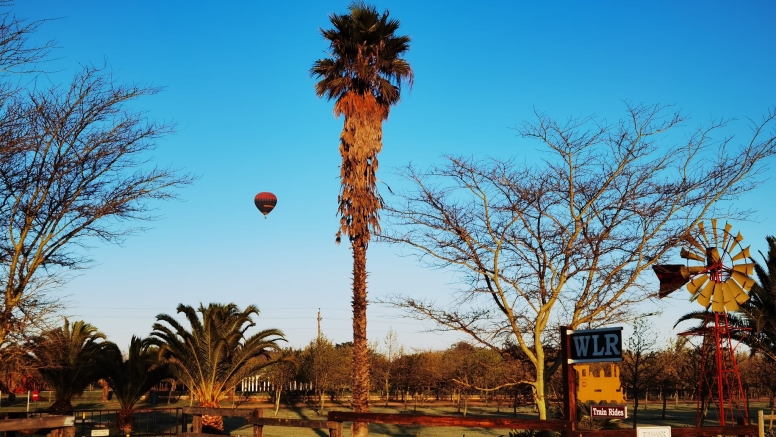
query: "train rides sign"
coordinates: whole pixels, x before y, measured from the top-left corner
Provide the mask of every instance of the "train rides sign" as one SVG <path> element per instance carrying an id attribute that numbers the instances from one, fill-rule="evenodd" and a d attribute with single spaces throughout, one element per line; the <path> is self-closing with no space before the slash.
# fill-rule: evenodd
<path id="1" fill-rule="evenodd" d="M 592 405 L 590 408 L 590 416 L 593 418 L 607 418 L 624 419 L 628 417 L 627 412 L 627 405 Z"/>
<path id="2" fill-rule="evenodd" d="M 574 330 L 568 331 L 571 343 L 571 349 L 569 352 L 569 363 L 608 362 L 615 362 L 622 361 L 622 327 L 615 327 L 613 328 L 608 328 L 589 330 Z"/>

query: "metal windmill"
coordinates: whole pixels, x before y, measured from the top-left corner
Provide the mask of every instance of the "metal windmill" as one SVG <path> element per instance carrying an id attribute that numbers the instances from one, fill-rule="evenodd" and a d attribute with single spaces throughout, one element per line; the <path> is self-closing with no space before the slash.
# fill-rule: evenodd
<path id="1" fill-rule="evenodd" d="M 717 228 L 717 219 L 713 219 L 709 230 L 702 221 L 684 237 L 688 247 L 681 248 L 680 257 L 688 261 L 683 265 L 657 265 L 652 267 L 660 282 L 659 298 L 663 298 L 685 285 L 691 296 L 690 300 L 698 303 L 706 310 L 704 323 L 698 328 L 679 334 L 687 336 L 703 336 L 701 355 L 696 416 L 696 425 L 701 427 L 706 410 L 716 408 L 720 425 L 742 423 L 749 424 L 747 407 L 735 354 L 735 347 L 730 334 L 745 330 L 730 325 L 727 312 L 738 310 L 740 305 L 749 299 L 749 292 L 754 283 L 752 278 L 754 263 L 747 262 L 750 256 L 748 247 L 742 248 L 741 242 L 744 238 L 739 231 L 734 237 L 731 232 L 732 226 L 726 223 L 724 228 Z"/>

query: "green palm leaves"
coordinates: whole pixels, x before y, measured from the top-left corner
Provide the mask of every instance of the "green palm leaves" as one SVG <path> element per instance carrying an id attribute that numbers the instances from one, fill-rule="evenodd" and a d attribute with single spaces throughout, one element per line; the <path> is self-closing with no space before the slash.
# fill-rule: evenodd
<path id="1" fill-rule="evenodd" d="M 121 407 L 118 417 L 118 427 L 128 432 L 132 429 L 133 421 L 132 408 L 147 392 L 168 375 L 168 367 L 158 360 L 159 355 L 156 347 L 152 346 L 148 339 L 142 339 L 132 336 L 126 358 L 123 358 L 121 352 L 115 344 L 110 344 L 106 352 L 100 361 L 101 366 L 111 388 Z"/>
<path id="2" fill-rule="evenodd" d="M 740 311 L 744 316 L 747 326 L 753 330 L 741 340 L 754 350 L 761 352 L 771 360 L 776 362 L 776 237 L 769 235 L 766 239 L 768 247 L 767 255 L 761 254 L 763 258 L 763 264 L 755 263 L 754 269 L 759 283 L 754 284 L 750 292 L 750 299 L 741 306 Z"/>
<path id="3" fill-rule="evenodd" d="M 53 414 L 72 414 L 73 408 L 71 402 L 72 398 L 82 394 L 87 385 L 95 381 L 101 377 L 101 367 L 98 363 L 109 348 L 115 346 L 105 341 L 105 335 L 95 327 L 83 321 L 76 321 L 71 324 L 65 317 L 63 326 L 46 331 L 32 341 L 33 360 L 37 366 L 41 376 L 55 393 L 55 401 L 51 408 Z"/>
<path id="4" fill-rule="evenodd" d="M 191 328 L 187 329 L 172 317 L 166 314 L 158 314 L 149 342 L 159 347 L 160 354 L 169 365 L 171 373 L 189 388 L 202 406 L 217 407 L 219 398 L 228 390 L 236 385 L 244 378 L 273 363 L 270 359 L 270 353 L 280 350 L 276 342 L 284 340 L 283 333 L 276 329 L 267 329 L 246 337 L 246 331 L 255 325 L 251 317 L 260 313 L 253 304 L 240 311 L 235 304 L 210 304 L 206 307 L 201 304 L 197 310 L 190 306 L 180 304 L 177 308 L 177 312 L 183 314 Z"/>
<path id="5" fill-rule="evenodd" d="M 358 2 L 351 5 L 348 14 L 332 14 L 329 19 L 334 27 L 328 30 L 321 30 L 321 34 L 329 42 L 332 56 L 315 62 L 310 70 L 311 74 L 322 79 L 315 86 L 317 96 L 329 99 L 339 99 L 349 92 L 360 94 L 373 94 L 381 106 L 389 106 L 399 102 L 402 82 L 413 83 L 413 73 L 409 63 L 402 58 L 403 54 L 409 50 L 410 37 L 395 34 L 401 24 L 398 20 L 390 19 L 388 10 L 379 15 L 375 7 Z"/>

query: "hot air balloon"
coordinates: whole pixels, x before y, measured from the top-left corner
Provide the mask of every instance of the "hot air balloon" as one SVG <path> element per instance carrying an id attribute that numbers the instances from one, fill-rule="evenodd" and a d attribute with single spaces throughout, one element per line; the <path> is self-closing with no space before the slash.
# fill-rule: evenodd
<path id="1" fill-rule="evenodd" d="M 261 192 L 256 195 L 254 199 L 254 203 L 257 209 L 264 214 L 266 220 L 266 215 L 273 210 L 277 203 L 277 197 L 273 193 L 269 192 Z"/>

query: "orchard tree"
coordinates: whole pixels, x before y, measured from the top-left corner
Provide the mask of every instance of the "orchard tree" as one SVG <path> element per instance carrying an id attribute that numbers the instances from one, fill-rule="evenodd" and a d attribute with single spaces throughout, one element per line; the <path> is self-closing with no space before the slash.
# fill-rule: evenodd
<path id="1" fill-rule="evenodd" d="M 387 205 L 389 225 L 379 239 L 409 247 L 427 266 L 456 270 L 463 284 L 458 298 L 446 306 L 418 294 L 396 295 L 388 300 L 412 316 L 436 322 L 440 328 L 463 332 L 480 344 L 501 352 L 509 345 L 517 345 L 534 369 L 528 382 L 533 386 L 540 419 L 547 419 L 547 382 L 560 364 L 559 354 L 550 359 L 547 348 L 557 344 L 557 328 L 561 325 L 590 328 L 629 321 L 634 305 L 656 296 L 651 267 L 665 259 L 699 221 L 713 216 L 740 217 L 735 211 L 717 207 L 721 201 L 733 199 L 755 187 L 765 171 L 764 160 L 776 153 L 773 127 L 776 111 L 770 111 L 761 121 L 752 123 L 752 135 L 737 146 L 736 138 L 722 133 L 728 122 L 723 120 L 696 129 L 677 141 L 677 127 L 688 119 L 661 106 L 628 105 L 626 118 L 613 123 L 592 117 L 559 122 L 543 114 L 517 129 L 522 137 L 540 142 L 542 158 L 533 162 L 496 159 L 480 160 L 464 157 L 448 157 L 446 163 L 423 171 L 411 166 L 402 173 L 411 188 Z"/>
<path id="2" fill-rule="evenodd" d="M 314 391 L 318 394 L 320 403 L 317 413 L 323 416 L 325 408 L 325 398 L 327 393 L 334 393 L 338 387 L 348 384 L 348 365 L 350 357 L 350 347 L 335 347 L 333 343 L 325 337 L 321 336 L 310 342 L 306 348 L 302 351 L 300 359 L 300 369 L 304 379 L 312 384 Z"/>
<path id="3" fill-rule="evenodd" d="M 660 351 L 657 346 L 658 338 L 651 325 L 642 318 L 638 318 L 633 325 L 633 332 L 629 337 L 623 355 L 621 378 L 622 384 L 633 398 L 634 404 L 632 416 L 634 430 L 638 424 L 638 417 L 639 397 L 642 392 L 646 393 L 649 388 L 653 386 L 660 376 L 667 363 L 661 359 Z"/>

